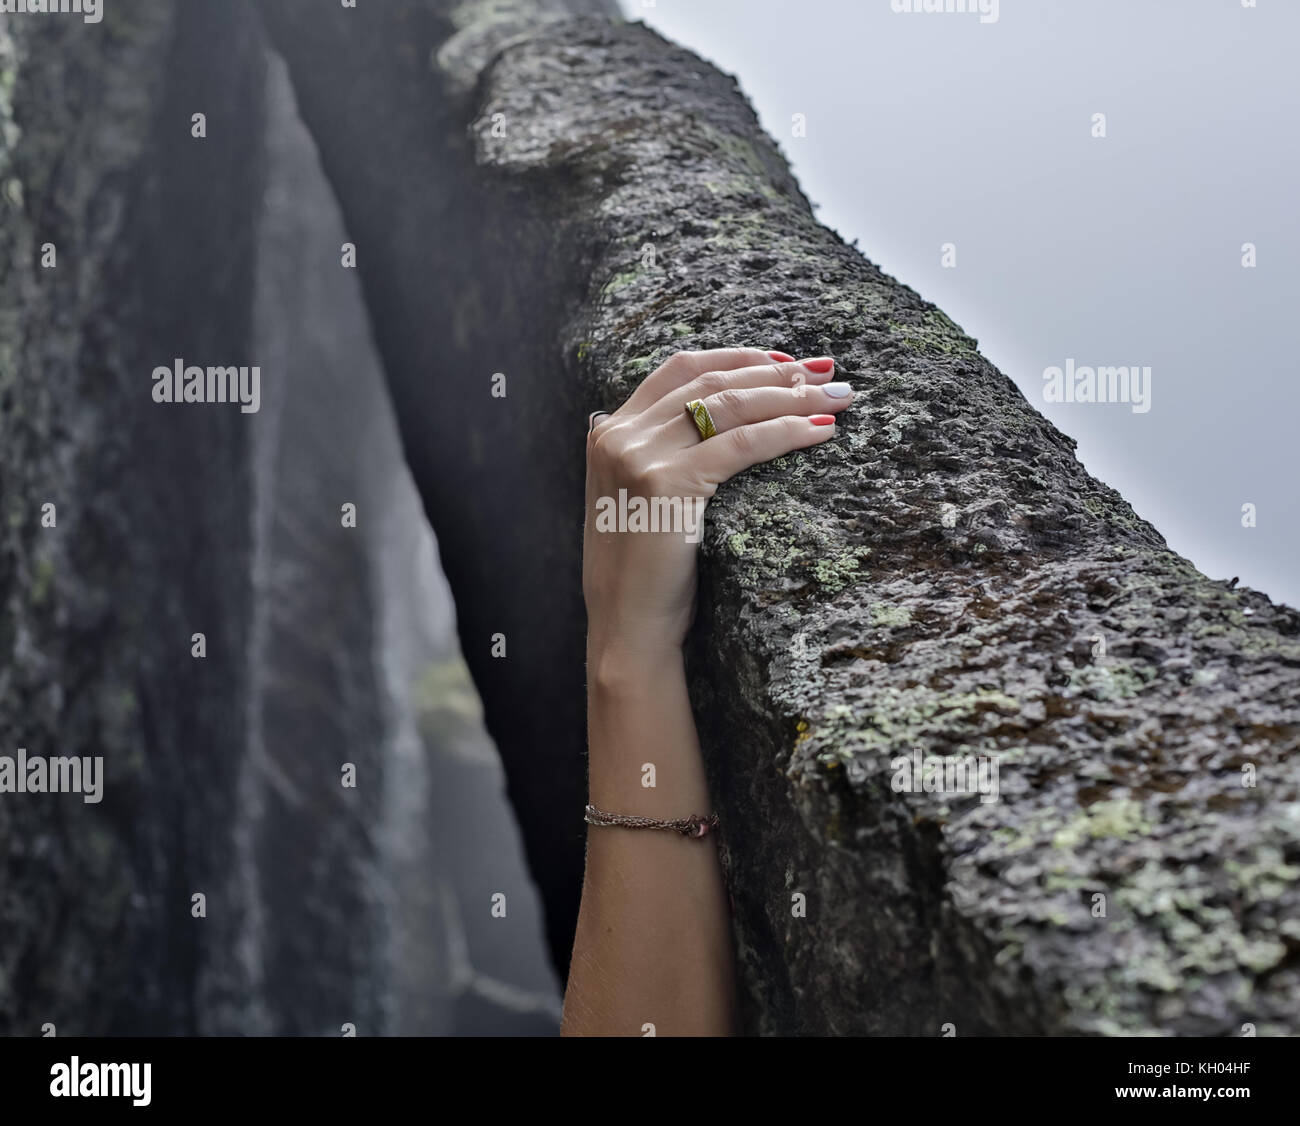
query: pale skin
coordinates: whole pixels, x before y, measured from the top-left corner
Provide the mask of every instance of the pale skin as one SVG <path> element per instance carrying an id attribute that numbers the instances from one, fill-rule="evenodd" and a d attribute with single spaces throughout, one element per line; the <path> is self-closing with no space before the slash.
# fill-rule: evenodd
<path id="1" fill-rule="evenodd" d="M 603 811 L 666 819 L 713 812 L 687 687 L 682 647 L 693 616 L 698 545 L 681 532 L 597 531 L 597 500 L 627 490 L 629 497 L 711 498 L 725 480 L 754 465 L 834 438 L 834 416 L 853 400 L 848 385 L 835 382 L 830 358 L 789 362 L 782 354 L 746 348 L 676 354 L 646 379 L 620 408 L 596 421 L 588 436 L 583 580 L 587 614 L 589 801 Z M 563 1035 L 645 1035 L 652 1024 L 656 1035 L 729 1035 L 733 1030 L 733 972 L 729 906 L 714 835 L 697 840 L 664 830 L 588 826 L 585 878 L 562 1021 Z M 702 398 L 714 421 L 718 434 L 704 441 L 684 405 Z M 654 764 L 654 787 L 644 786 L 645 764 Z"/>

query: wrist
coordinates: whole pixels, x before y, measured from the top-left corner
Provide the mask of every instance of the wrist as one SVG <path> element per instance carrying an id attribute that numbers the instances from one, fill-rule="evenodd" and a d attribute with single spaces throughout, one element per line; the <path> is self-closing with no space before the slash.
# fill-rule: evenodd
<path id="1" fill-rule="evenodd" d="M 589 690 L 596 693 L 625 695 L 631 692 L 646 690 L 662 684 L 666 676 L 675 679 L 684 677 L 684 653 L 678 644 L 628 640 L 621 638 L 589 638 L 587 648 L 587 678 Z"/>

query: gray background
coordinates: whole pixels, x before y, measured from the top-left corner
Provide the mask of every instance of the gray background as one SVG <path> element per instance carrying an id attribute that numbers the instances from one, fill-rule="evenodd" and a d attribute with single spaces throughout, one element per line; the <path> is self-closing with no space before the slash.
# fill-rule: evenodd
<path id="1" fill-rule="evenodd" d="M 1058 427 L 1078 440 L 1078 455 L 1093 474 L 1115 487 L 1182 553 L 1212 578 L 1236 577 L 1282 601 L 1300 605 L 1300 579 L 1292 562 L 1297 546 L 1294 311 L 1299 302 L 1295 123 L 1300 117 L 1300 2 L 1264 0 L 1252 11 L 1236 0 L 1003 0 L 995 24 L 960 13 L 894 13 L 886 0 L 670 0 L 623 0 L 624 10 L 736 75 L 825 221 L 875 262 L 942 308 Z M 1137 415 L 1125 404 L 1044 404 L 1042 371 L 1071 357 L 1087 365 L 1149 365 L 1152 369 L 1152 409 Z M 1247 241 L 1258 246 L 1258 268 L 1242 269 L 1240 247 Z M 1091 137 L 1092 113 L 1107 114 L 1107 138 Z M 957 269 L 940 267 L 941 247 L 956 243 Z M 1258 526 L 1241 527 L 1241 505 L 1256 505 Z M 794 113 L 806 115 L 806 137 L 791 136 Z"/>

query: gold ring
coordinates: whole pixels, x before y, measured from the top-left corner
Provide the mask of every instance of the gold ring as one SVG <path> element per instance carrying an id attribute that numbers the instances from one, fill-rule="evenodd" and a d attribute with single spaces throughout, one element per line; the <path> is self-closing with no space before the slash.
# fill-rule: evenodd
<path id="1" fill-rule="evenodd" d="M 686 412 L 693 420 L 701 436 L 701 440 L 706 440 L 716 435 L 717 431 L 713 420 L 703 401 L 698 399 L 688 402 L 685 406 Z"/>

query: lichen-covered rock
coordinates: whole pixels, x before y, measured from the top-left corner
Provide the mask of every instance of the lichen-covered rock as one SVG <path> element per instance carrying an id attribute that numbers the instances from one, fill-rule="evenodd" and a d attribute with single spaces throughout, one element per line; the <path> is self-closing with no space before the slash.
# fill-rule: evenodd
<path id="1" fill-rule="evenodd" d="M 300 112 L 313 135 L 358 253 L 358 267 L 409 465 L 438 540 L 440 562 L 454 593 L 461 649 L 483 700 L 488 728 L 501 754 L 535 880 L 547 907 L 548 941 L 557 965 L 567 962 L 580 893 L 585 792 L 582 757 L 585 705 L 575 499 L 581 496 L 583 389 L 569 375 L 555 335 L 567 303 L 577 299 L 582 255 L 551 256 L 553 215 L 568 206 L 558 193 L 542 208 L 502 209 L 498 193 L 476 171 L 466 126 L 474 114 L 480 70 L 504 45 L 574 10 L 613 12 L 609 0 L 496 0 L 483 4 L 422 0 L 345 9 L 305 0 L 275 0 L 260 9 L 276 47 L 289 65 Z"/>
<path id="2" fill-rule="evenodd" d="M 39 1035 L 45 1023 L 65 1034 L 196 1032 L 202 1010 L 247 990 L 232 956 L 239 906 L 193 919 L 191 894 L 229 903 L 238 884 L 231 834 L 244 727 L 250 562 L 249 481 L 245 418 L 237 409 L 170 408 L 152 402 L 151 371 L 178 356 L 236 364 L 246 346 L 253 259 L 248 239 L 259 189 L 257 106 L 262 57 L 251 22 L 208 0 L 182 5 L 148 2 L 106 6 L 103 22 L 14 14 L 0 21 L 0 651 L 0 754 L 103 756 L 103 800 L 88 805 L 77 795 L 0 795 L 0 1033 Z M 203 146 L 190 135 L 191 106 L 206 108 L 211 141 Z M 209 661 L 191 658 L 192 634 L 205 633 Z"/>
<path id="3" fill-rule="evenodd" d="M 557 239 L 565 247 L 599 246 L 586 299 L 562 335 L 596 404 L 614 404 L 674 349 L 750 342 L 802 355 L 832 354 L 859 394 L 834 443 L 754 469 L 722 489 L 709 511 L 693 677 L 724 833 L 752 1026 L 763 1031 L 933 1033 L 1110 1032 L 1232 1034 L 1251 1023 L 1262 1033 L 1295 1032 L 1300 988 L 1294 953 L 1300 948 L 1300 767 L 1290 761 L 1300 722 L 1300 616 L 1259 594 L 1211 582 L 1174 554 L 1115 492 L 1086 475 L 1069 440 L 1039 415 L 948 318 L 820 227 L 730 80 L 646 30 L 584 23 L 545 30 L 504 50 L 487 77 L 475 133 L 480 166 L 512 179 L 515 205 L 566 188 L 570 217 Z M 898 790 L 898 758 L 982 756 L 999 767 L 997 798 Z M 498 113 L 511 123 L 503 138 L 489 127 Z M 806 918 L 791 910 L 794 892 L 806 896 Z"/>
<path id="4" fill-rule="evenodd" d="M 289 0 L 270 17 L 336 188 L 370 255 L 363 272 L 409 455 L 457 597 L 461 633 L 548 904 L 553 952 L 566 958 L 580 871 L 582 609 L 577 578 L 582 416 L 618 402 L 671 351 L 742 343 L 835 358 L 859 394 L 834 443 L 752 470 L 723 488 L 711 507 L 691 676 L 724 833 L 748 1026 L 760 1032 L 987 1033 L 1296 1031 L 1300 795 L 1292 751 L 1300 722 L 1300 616 L 1200 575 L 1075 459 L 1073 443 L 1039 415 L 948 318 L 821 226 L 731 78 L 644 28 L 596 18 L 530 20 L 522 4 L 427 0 L 418 19 L 380 15 L 354 51 L 344 17 L 307 21 Z M 997 762 L 998 799 L 896 790 L 897 760 L 916 754 Z M 498 402 L 487 391 L 490 372 L 507 373 L 510 396 Z M 488 658 L 493 630 L 509 637 L 509 660 Z M 377 138 L 363 124 L 378 114 L 393 127 Z"/>
<path id="5" fill-rule="evenodd" d="M 253 970 L 254 989 L 215 1031 L 334 1036 L 347 1021 L 362 1035 L 532 1034 L 557 1030 L 560 1003 L 540 939 L 540 906 L 528 882 L 495 751 L 485 735 L 469 675 L 454 649 L 450 600 L 436 565 L 435 548 L 405 466 L 355 271 L 341 267 L 340 248 L 349 241 L 310 137 L 299 120 L 282 62 L 273 59 L 267 90 L 267 189 L 261 217 L 254 347 L 270 372 L 264 414 L 255 439 L 257 509 L 251 745 L 239 814 L 245 878 L 256 921 L 240 943 Z M 508 896 L 508 916 L 498 919 L 487 908 L 493 891 Z M 355 526 L 344 526 L 343 504 L 356 507 Z"/>
<path id="6" fill-rule="evenodd" d="M 103 756 L 107 778 L 97 805 L 74 795 L 0 794 L 0 1034 L 265 1034 L 337 1035 L 349 1023 L 361 1034 L 552 1033 L 560 1006 L 496 762 L 451 640 L 451 613 L 402 457 L 355 276 L 339 262 L 344 227 L 279 65 L 265 87 L 266 42 L 249 6 L 218 0 L 135 0 L 107 7 L 102 28 L 67 19 L 0 19 L 0 744 L 0 755 Z M 192 363 L 258 363 L 262 376 L 257 413 L 222 404 L 154 404 L 151 371 L 179 356 Z M 491 890 L 509 896 L 508 921 L 481 910 Z M 191 112 L 207 114 L 207 137 L 191 135 Z M 355 526 L 341 521 L 343 503 L 357 505 Z"/>

